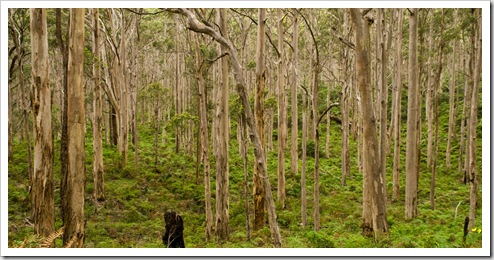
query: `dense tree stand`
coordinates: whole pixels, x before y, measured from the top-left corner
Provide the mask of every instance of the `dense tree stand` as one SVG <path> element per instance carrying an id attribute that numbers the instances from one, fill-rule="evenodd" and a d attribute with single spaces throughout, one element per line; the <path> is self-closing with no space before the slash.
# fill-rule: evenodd
<path id="1" fill-rule="evenodd" d="M 174 211 L 168 211 L 164 213 L 165 229 L 165 233 L 162 238 L 163 244 L 168 248 L 185 248 L 185 244 L 183 238 L 183 229 L 184 231 L 183 221 L 182 217 Z"/>

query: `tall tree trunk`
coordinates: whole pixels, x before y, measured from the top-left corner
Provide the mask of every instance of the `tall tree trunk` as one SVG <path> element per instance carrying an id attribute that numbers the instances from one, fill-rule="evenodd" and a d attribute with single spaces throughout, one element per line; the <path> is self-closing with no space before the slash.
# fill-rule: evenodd
<path id="1" fill-rule="evenodd" d="M 427 166 L 430 167 L 432 163 L 433 137 L 433 111 L 434 79 L 435 76 L 433 64 L 435 51 L 434 46 L 434 27 L 435 29 L 434 9 L 431 9 L 431 20 L 429 30 L 429 47 L 427 60 L 428 68 L 428 76 L 426 100 L 426 108 L 427 132 L 428 139 L 427 146 Z"/>
<path id="2" fill-rule="evenodd" d="M 177 14 L 175 17 L 175 31 L 176 35 L 175 40 L 175 87 L 174 91 L 175 105 L 175 115 L 179 115 L 182 113 L 181 109 L 180 96 L 181 98 L 180 91 L 180 84 L 179 79 L 180 81 L 179 72 L 179 57 L 178 46 L 180 45 L 179 40 L 179 17 Z M 181 130 L 179 126 L 177 124 L 176 128 L 175 139 L 175 153 L 179 153 L 179 152 L 181 145 Z"/>
<path id="3" fill-rule="evenodd" d="M 265 37 L 266 9 L 262 8 L 258 8 L 258 29 L 257 33 L 256 66 L 256 78 L 255 101 L 255 115 L 257 129 L 261 144 L 262 153 L 265 153 L 264 122 L 263 113 L 264 115 L 264 105 L 265 73 Z M 264 226 L 264 214 L 265 200 L 264 187 L 261 178 L 260 173 L 262 165 L 256 160 L 255 165 L 253 194 L 254 192 L 254 230 L 258 230 Z"/>
<path id="4" fill-rule="evenodd" d="M 386 200 L 384 190 L 386 186 L 381 175 L 381 167 L 380 158 L 377 141 L 376 122 L 372 106 L 370 77 L 371 73 L 370 66 L 370 47 L 369 20 L 357 9 L 350 9 L 351 17 L 356 29 L 357 40 L 355 49 L 357 68 L 358 84 L 361 95 L 361 99 L 363 122 L 363 127 L 364 171 L 363 210 L 363 234 L 367 236 L 373 236 L 377 239 L 385 235 L 388 230 L 388 226 L 386 216 Z"/>
<path id="5" fill-rule="evenodd" d="M 313 80 L 312 99 L 312 131 L 313 129 L 312 135 L 314 142 L 314 230 L 319 232 L 320 228 L 320 219 L 319 196 L 319 145 L 318 120 L 319 116 L 318 111 L 318 97 L 320 78 L 321 67 L 320 62 L 319 55 L 318 42 L 317 42 L 313 31 L 310 25 L 305 16 L 301 15 L 305 22 L 309 30 L 313 43 L 315 49 L 314 72 Z"/>
<path id="6" fill-rule="evenodd" d="M 139 151 L 138 134 L 138 100 L 139 82 L 138 75 L 140 75 L 139 68 L 140 70 L 140 61 L 139 52 L 135 50 L 141 48 L 140 43 L 140 28 L 141 16 L 137 16 L 135 21 L 135 25 L 137 33 L 136 41 L 133 52 L 134 54 L 132 74 L 133 89 L 132 93 L 133 101 L 133 109 L 132 118 L 133 116 L 132 125 L 132 130 L 133 136 L 132 138 L 134 146 L 134 171 L 137 176 L 139 169 L 139 154 L 138 149 Z M 142 8 L 138 10 L 142 12 Z"/>
<path id="7" fill-rule="evenodd" d="M 437 72 L 435 76 L 433 85 L 431 89 L 432 93 L 430 102 L 432 103 L 432 118 L 430 118 L 433 123 L 432 145 L 431 158 L 431 176 L 430 199 L 431 209 L 435 209 L 435 189 L 436 177 L 437 157 L 438 143 L 437 145 L 438 137 L 438 128 L 439 124 L 438 119 L 438 89 L 441 82 L 442 65 L 443 49 L 445 43 L 443 35 L 444 25 L 444 9 L 442 9 L 441 21 L 440 30 L 440 35 L 441 39 L 439 44 L 439 48 L 438 65 Z"/>
<path id="8" fill-rule="evenodd" d="M 398 201 L 400 198 L 400 187 L 399 183 L 400 163 L 400 155 L 401 117 L 401 107 L 402 85 L 402 64 L 403 60 L 402 49 L 402 40 L 403 18 L 403 9 L 397 9 L 398 15 L 398 32 L 395 49 L 396 51 L 396 61 L 395 84 L 395 89 L 393 97 L 394 102 L 392 112 L 393 110 L 393 122 L 394 126 L 393 128 L 394 148 L 393 171 L 393 190 L 392 197 L 394 201 Z"/>
<path id="9" fill-rule="evenodd" d="M 94 97 L 93 102 L 93 148 L 94 156 L 93 165 L 94 187 L 94 191 L 93 195 L 95 200 L 102 201 L 105 199 L 104 190 L 104 172 L 103 165 L 102 142 L 101 130 L 102 114 L 101 88 L 100 85 L 100 51 L 99 47 L 100 43 L 99 32 L 99 12 L 97 8 L 95 8 L 92 13 L 93 23 L 93 53 L 94 57 L 93 70 Z"/>
<path id="10" fill-rule="evenodd" d="M 70 18 L 68 58 L 69 62 L 68 67 L 68 150 L 68 160 L 67 185 L 65 194 L 63 194 L 67 203 L 65 210 L 63 222 L 65 227 L 63 239 L 63 243 L 65 247 L 83 247 L 85 231 L 84 218 L 85 162 L 85 147 L 84 142 L 86 125 L 85 124 L 84 91 L 83 69 L 84 57 L 84 9 L 70 9 Z"/>
<path id="11" fill-rule="evenodd" d="M 455 121 L 455 89 L 456 85 L 455 76 L 455 66 L 456 58 L 455 60 L 457 43 L 456 40 L 453 40 L 453 51 L 451 60 L 450 65 L 451 63 L 451 72 L 449 90 L 449 103 L 450 107 L 449 111 L 448 132 L 447 140 L 446 155 L 445 154 L 446 160 L 446 165 L 449 170 L 451 167 L 451 150 L 453 134 L 456 127 Z"/>
<path id="12" fill-rule="evenodd" d="M 297 100 L 298 80 L 298 39 L 299 35 L 298 30 L 299 25 L 298 18 L 298 13 L 294 8 L 293 12 L 293 29 L 292 44 L 293 48 L 292 59 L 292 67 L 293 69 L 292 73 L 291 96 L 291 171 L 294 175 L 298 174 L 298 106 Z"/>
<path id="13" fill-rule="evenodd" d="M 307 200 L 306 175 L 307 153 L 306 149 L 307 145 L 307 92 L 302 95 L 302 152 L 302 158 L 301 181 L 301 207 L 302 223 L 302 227 L 307 227 Z"/>
<path id="14" fill-rule="evenodd" d="M 392 36 L 392 30 L 393 18 L 394 17 L 390 16 L 390 20 L 388 28 L 388 35 L 385 34 L 386 26 L 385 19 L 386 21 L 385 13 L 385 9 L 378 9 L 378 23 L 382 27 L 378 29 L 378 33 L 380 40 L 381 67 L 380 78 L 381 95 L 380 102 L 381 109 L 380 110 L 380 136 L 379 151 L 380 157 L 381 167 L 380 179 L 382 179 L 383 183 L 386 183 L 386 165 L 387 145 L 388 141 L 387 139 L 387 135 L 388 93 L 387 78 L 388 50 L 390 49 L 390 45 Z M 386 188 L 383 189 L 384 198 L 387 198 Z"/>
<path id="15" fill-rule="evenodd" d="M 206 243 L 212 238 L 212 229 L 213 219 L 211 201 L 210 176 L 209 132 L 208 128 L 207 109 L 207 99 L 205 83 L 202 74 L 203 73 L 202 68 L 204 60 L 201 55 L 199 47 L 199 36 L 195 35 L 195 45 L 197 74 L 199 98 L 200 133 L 200 139 L 202 142 L 201 147 L 201 151 L 203 163 L 203 167 L 205 194 L 205 208 L 206 218 L 205 229 Z"/>
<path id="16" fill-rule="evenodd" d="M 286 110 L 284 100 L 285 102 L 285 94 L 284 87 L 285 89 L 284 74 L 284 61 L 283 57 L 284 49 L 284 41 L 283 14 L 281 9 L 277 9 L 278 23 L 278 49 L 280 54 L 278 62 L 278 93 L 278 199 L 281 203 L 283 209 L 286 208 L 286 201 L 285 178 L 285 163 L 284 145 L 286 142 L 285 130 L 286 128 Z"/>
<path id="17" fill-rule="evenodd" d="M 247 238 L 249 241 L 251 237 L 250 226 L 250 222 L 249 199 L 249 187 L 248 189 L 249 179 L 248 165 L 249 163 L 248 159 L 247 146 L 247 128 L 244 115 L 240 113 L 239 120 L 240 129 L 241 137 L 241 155 L 243 160 L 244 174 L 244 192 L 245 202 L 244 204 L 246 220 L 246 232 Z"/>
<path id="18" fill-rule="evenodd" d="M 68 150 L 67 115 L 68 105 L 67 98 L 68 100 L 67 91 L 68 93 L 67 84 L 68 54 L 68 40 L 64 43 L 62 39 L 61 13 L 61 9 L 57 7 L 56 12 L 56 34 L 58 47 L 61 53 L 63 65 L 62 97 L 61 114 L 61 129 L 60 152 L 60 172 L 61 176 L 60 187 L 60 195 L 64 194 L 66 189 L 67 183 L 66 179 L 68 166 Z M 62 220 L 64 217 L 63 215 L 65 211 L 66 203 L 64 196 L 60 196 L 60 208 L 61 216 Z"/>
<path id="19" fill-rule="evenodd" d="M 126 165 L 127 161 L 128 151 L 129 114 L 129 89 L 127 85 L 127 70 L 126 72 L 127 65 L 127 61 L 126 54 L 127 50 L 126 45 L 126 37 L 124 37 L 125 25 L 125 17 L 123 14 L 123 8 L 120 21 L 121 23 L 120 27 L 121 29 L 119 60 L 119 65 L 117 69 L 117 74 L 121 96 L 120 97 L 120 115 L 121 119 L 120 122 L 119 145 L 120 149 L 119 150 L 122 156 L 123 160 L 122 164 Z"/>
<path id="20" fill-rule="evenodd" d="M 469 174 L 471 170 L 470 165 L 471 156 L 470 149 L 472 147 L 470 143 L 471 139 L 470 138 L 471 132 L 470 134 L 471 126 L 470 128 L 471 120 L 472 98 L 473 94 L 474 76 L 475 50 L 474 52 L 476 37 L 470 37 L 471 42 L 470 45 L 469 58 L 467 63 L 468 67 L 468 73 L 469 77 L 467 77 L 468 81 L 465 86 L 464 108 L 464 114 L 465 122 L 464 130 L 466 131 L 465 144 L 465 155 L 463 177 L 465 185 L 470 178 Z M 475 32 L 475 25 L 473 22 L 471 25 L 471 30 Z"/>
<path id="21" fill-rule="evenodd" d="M 417 35 L 418 29 L 417 23 L 418 17 L 418 9 L 414 8 L 410 12 L 409 64 L 408 97 L 407 128 L 406 159 L 406 186 L 405 209 L 405 217 L 408 219 L 416 217 L 418 214 L 418 199 L 417 194 L 418 190 L 419 166 L 418 162 L 419 152 L 418 132 L 419 132 L 420 105 L 418 101 L 420 95 L 418 77 Z"/>
<path id="22" fill-rule="evenodd" d="M 217 136 L 216 171 L 216 208 L 215 233 L 218 238 L 222 240 L 228 240 L 229 236 L 229 231 L 228 227 L 229 221 L 229 187 L 228 154 L 229 128 L 229 122 L 228 118 L 229 114 L 228 109 L 229 92 L 228 77 L 228 59 L 221 59 L 221 76 L 220 89 L 218 90 L 217 97 L 216 116 L 218 117 L 217 130 L 216 132 Z M 227 16 L 226 9 L 218 9 L 218 22 L 223 37 L 227 38 L 227 26 L 226 22 Z M 222 53 L 226 52 L 227 50 L 225 46 L 219 46 Z"/>
<path id="23" fill-rule="evenodd" d="M 343 77 L 341 77 L 342 82 L 341 109 L 342 123 L 342 146 L 341 150 L 342 162 L 342 185 L 345 186 L 347 177 L 350 173 L 350 166 L 349 143 L 349 103 L 348 99 L 350 86 L 348 77 L 349 52 L 348 48 L 342 44 L 340 49 L 341 55 L 341 62 L 340 60 L 342 72 Z M 344 12 L 344 19 L 343 28 L 345 37 L 348 37 L 350 24 L 349 19 L 349 12 L 345 8 Z M 330 115 L 328 112 L 328 118 Z"/>
<path id="24" fill-rule="evenodd" d="M 480 9 L 476 9 L 475 13 L 478 23 L 478 27 L 475 33 L 475 38 L 476 48 L 473 48 L 476 52 L 475 66 L 473 78 L 473 85 L 471 103 L 470 119 L 469 126 L 469 144 L 470 148 L 468 149 L 470 153 L 468 164 L 469 164 L 469 173 L 468 171 L 470 186 L 470 204 L 469 217 L 470 221 L 469 228 L 473 228 L 475 223 L 475 211 L 477 206 L 478 180 L 480 174 L 477 170 L 477 132 L 478 110 L 478 104 L 479 86 L 481 79 L 482 55 L 482 22 Z"/>
<path id="25" fill-rule="evenodd" d="M 32 78 L 33 86 L 31 95 L 34 120 L 33 126 L 34 130 L 34 166 L 31 187 L 32 206 L 34 229 L 35 234 L 45 237 L 51 235 L 54 231 L 54 188 L 53 165 L 53 143 L 51 115 L 51 92 L 49 84 L 48 43 L 48 36 L 46 14 L 46 9 L 31 9 L 31 17 L 30 24 L 31 40 Z"/>

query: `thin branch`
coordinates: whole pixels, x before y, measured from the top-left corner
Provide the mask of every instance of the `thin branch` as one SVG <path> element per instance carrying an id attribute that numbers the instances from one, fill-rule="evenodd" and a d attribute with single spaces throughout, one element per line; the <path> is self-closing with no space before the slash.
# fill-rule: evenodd
<path id="1" fill-rule="evenodd" d="M 166 11 L 162 10 L 155 12 L 144 12 L 140 11 L 138 12 L 133 10 L 129 8 L 124 8 L 124 10 L 131 12 L 138 15 L 154 15 L 159 14 L 164 12 Z"/>
<path id="2" fill-rule="evenodd" d="M 277 54 L 278 57 L 281 57 L 281 55 L 275 44 L 273 42 L 268 32 L 266 30 L 265 34 L 267 37 L 269 42 L 272 46 Z M 248 15 L 241 13 L 233 8 L 231 8 L 229 9 L 236 13 L 240 15 L 248 18 L 256 25 L 258 25 L 258 23 L 255 19 Z M 268 29 L 269 31 L 269 28 Z"/>
<path id="3" fill-rule="evenodd" d="M 328 113 L 331 108 L 340 104 L 337 102 L 332 104 L 320 115 L 320 116 L 318 121 L 316 127 L 318 127 L 321 121 L 326 114 L 327 113 Z"/>
<path id="4" fill-rule="evenodd" d="M 207 60 L 207 61 L 212 63 L 228 55 L 230 54 L 228 52 L 224 52 L 224 53 L 214 59 L 210 60 L 211 59 L 204 59 Z"/>
<path id="5" fill-rule="evenodd" d="M 351 48 L 351 49 L 355 50 L 355 44 L 351 42 L 348 40 L 344 39 L 341 35 L 337 34 L 337 31 L 335 27 L 331 27 L 333 32 L 333 36 L 334 36 L 340 40 L 340 42 L 341 42 Z"/>
<path id="6" fill-rule="evenodd" d="M 233 8 L 231 8 L 229 9 L 236 13 L 240 15 L 248 18 L 256 25 L 258 25 L 257 21 L 250 16 L 246 14 L 244 14 L 240 12 Z"/>

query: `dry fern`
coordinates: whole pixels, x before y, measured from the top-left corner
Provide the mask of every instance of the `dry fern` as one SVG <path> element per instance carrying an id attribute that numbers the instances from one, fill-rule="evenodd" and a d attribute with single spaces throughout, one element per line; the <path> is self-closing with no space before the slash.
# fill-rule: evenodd
<path id="1" fill-rule="evenodd" d="M 40 247 L 43 248 L 47 248 L 51 247 L 51 246 L 55 240 L 57 238 L 63 235 L 64 231 L 64 226 L 63 226 L 55 232 L 51 234 L 42 240 Z"/>
<path id="2" fill-rule="evenodd" d="M 77 235 L 73 236 L 69 242 L 64 246 L 64 248 L 68 248 L 72 247 L 72 246 L 78 239 Z"/>

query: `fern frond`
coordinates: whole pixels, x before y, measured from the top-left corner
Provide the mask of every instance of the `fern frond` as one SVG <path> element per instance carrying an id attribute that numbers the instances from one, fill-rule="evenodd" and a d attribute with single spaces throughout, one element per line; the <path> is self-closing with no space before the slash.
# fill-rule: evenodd
<path id="1" fill-rule="evenodd" d="M 57 238 L 63 235 L 64 231 L 64 226 L 63 226 L 60 228 L 55 232 L 51 234 L 42 240 L 40 247 L 43 248 L 48 248 L 52 245 L 56 238 Z"/>
<path id="2" fill-rule="evenodd" d="M 79 238 L 75 235 L 76 236 L 73 236 L 69 242 L 64 246 L 64 248 L 68 248 L 72 247 L 72 246 L 78 239 Z"/>

